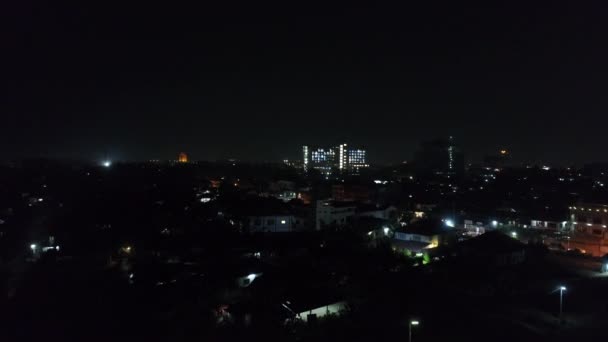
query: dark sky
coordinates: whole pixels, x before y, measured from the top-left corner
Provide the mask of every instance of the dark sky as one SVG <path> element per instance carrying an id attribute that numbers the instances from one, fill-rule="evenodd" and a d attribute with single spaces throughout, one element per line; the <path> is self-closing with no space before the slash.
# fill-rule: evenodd
<path id="1" fill-rule="evenodd" d="M 311 2 L 291 1 L 266 6 L 258 2 L 199 1 L 197 5 L 179 5 L 174 1 L 133 3 L 108 1 L 36 2 L 21 0 L 1 4 L 2 46 L 0 159 L 28 156 L 50 156 L 100 159 L 106 154 L 115 159 L 174 159 L 179 151 L 186 151 L 195 159 L 237 158 L 247 160 L 274 160 L 299 156 L 300 145 L 346 142 L 367 147 L 372 162 L 409 160 L 420 141 L 453 134 L 471 161 L 502 147 L 509 148 L 517 160 L 574 163 L 607 159 L 608 105 L 608 12 L 600 0 L 593 6 L 572 1 L 497 5 L 495 1 L 472 3 L 457 1 L 419 1 L 418 5 L 372 3 L 364 5 L 315 5 Z"/>

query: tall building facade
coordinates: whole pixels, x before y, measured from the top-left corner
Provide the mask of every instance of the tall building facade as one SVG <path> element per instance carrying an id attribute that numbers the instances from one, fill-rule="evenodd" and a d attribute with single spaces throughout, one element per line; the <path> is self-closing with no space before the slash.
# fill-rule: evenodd
<path id="1" fill-rule="evenodd" d="M 450 177 L 459 176 L 464 173 L 464 156 L 461 150 L 455 143 L 453 137 L 450 136 L 448 139 L 438 139 L 426 142 L 422 144 L 416 153 L 415 158 L 415 163 L 418 171 L 425 174 Z"/>
<path id="2" fill-rule="evenodd" d="M 313 147 L 307 145 L 303 146 L 303 168 L 305 172 L 313 170 L 317 170 L 327 177 L 337 173 L 358 174 L 361 169 L 369 167 L 366 157 L 366 150 L 360 148 L 350 149 L 347 144 L 341 144 L 334 147 Z"/>

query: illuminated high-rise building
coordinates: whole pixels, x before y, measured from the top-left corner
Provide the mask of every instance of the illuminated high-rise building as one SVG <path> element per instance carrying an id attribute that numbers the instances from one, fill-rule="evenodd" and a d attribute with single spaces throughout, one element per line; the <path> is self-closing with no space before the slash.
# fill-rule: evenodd
<path id="1" fill-rule="evenodd" d="M 455 143 L 453 137 L 450 136 L 448 139 L 440 139 L 424 142 L 417 151 L 415 157 L 415 163 L 418 171 L 427 174 L 431 174 L 450 177 L 463 175 L 464 171 L 464 156 L 461 150 Z"/>
<path id="2" fill-rule="evenodd" d="M 361 168 L 369 167 L 366 161 L 366 151 L 363 149 L 349 149 L 347 144 L 341 144 L 337 146 L 327 148 L 319 147 L 303 146 L 303 167 L 304 171 L 317 170 L 327 177 L 335 173 L 343 173 L 358 174 Z"/>
<path id="3" fill-rule="evenodd" d="M 182 152 L 181 152 L 178 157 L 178 162 L 183 163 L 187 163 L 188 161 L 188 157 L 186 153 Z"/>
<path id="4" fill-rule="evenodd" d="M 362 168 L 363 169 L 369 167 L 366 161 L 366 150 L 362 149 L 352 149 L 347 151 L 347 159 L 348 161 L 346 167 L 347 171 L 352 174 L 358 174 Z"/>

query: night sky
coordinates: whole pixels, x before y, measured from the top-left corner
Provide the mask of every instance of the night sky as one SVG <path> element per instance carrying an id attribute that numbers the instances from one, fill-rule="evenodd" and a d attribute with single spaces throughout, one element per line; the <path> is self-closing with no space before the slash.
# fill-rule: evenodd
<path id="1" fill-rule="evenodd" d="M 179 5 L 175 2 L 129 4 L 109 1 L 35 2 L 24 0 L 1 4 L 2 49 L 0 159 L 41 156 L 98 160 L 106 156 L 122 160 L 175 159 L 180 150 L 197 160 L 228 158 L 257 161 L 299 157 L 302 144 L 332 144 L 342 142 L 368 147 L 371 162 L 396 162 L 410 159 L 420 141 L 453 134 L 470 161 L 480 160 L 483 155 L 504 147 L 510 149 L 516 161 L 543 162 L 566 164 L 608 159 L 606 139 L 608 128 L 608 6 L 597 0 L 595 8 L 575 1 L 542 4 L 508 2 L 502 7 L 489 0 L 480 3 L 421 1 L 416 6 L 374 3 L 363 6 L 289 1 L 266 6 L 257 2 L 201 1 L 195 6 Z"/>

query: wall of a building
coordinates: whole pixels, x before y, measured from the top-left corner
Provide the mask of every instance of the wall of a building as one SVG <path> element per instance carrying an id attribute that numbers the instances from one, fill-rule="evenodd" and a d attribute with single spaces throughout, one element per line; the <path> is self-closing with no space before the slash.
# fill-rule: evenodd
<path id="1" fill-rule="evenodd" d="M 308 321 L 308 316 L 313 314 L 320 318 L 330 314 L 338 314 L 343 311 L 347 309 L 347 302 L 339 302 L 306 311 L 301 312 L 297 314 L 297 317 L 301 319 L 306 322 Z"/>
<path id="2" fill-rule="evenodd" d="M 298 219 L 293 216 L 253 216 L 249 218 L 249 227 L 250 231 L 255 232 L 288 232 L 292 231 L 296 228 Z"/>

